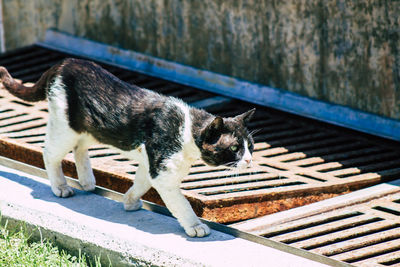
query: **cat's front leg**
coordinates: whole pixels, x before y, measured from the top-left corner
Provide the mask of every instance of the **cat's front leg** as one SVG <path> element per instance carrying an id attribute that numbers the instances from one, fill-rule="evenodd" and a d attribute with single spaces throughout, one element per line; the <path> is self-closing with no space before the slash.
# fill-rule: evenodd
<path id="1" fill-rule="evenodd" d="M 125 193 L 124 198 L 124 206 L 125 210 L 130 211 L 135 211 L 141 208 L 142 206 L 142 202 L 140 199 L 151 187 L 151 185 L 149 181 L 149 175 L 148 170 L 144 167 L 142 163 L 141 163 L 136 171 L 135 176 L 134 185 Z"/>
<path id="2" fill-rule="evenodd" d="M 189 202 L 183 195 L 179 186 L 180 182 L 176 181 L 176 176 L 169 174 L 164 173 L 153 179 L 151 181 L 152 186 L 157 190 L 168 209 L 177 220 L 184 229 L 187 235 L 191 237 L 202 237 L 206 236 L 210 234 L 210 228 L 205 224 L 201 222 L 194 212 Z"/>

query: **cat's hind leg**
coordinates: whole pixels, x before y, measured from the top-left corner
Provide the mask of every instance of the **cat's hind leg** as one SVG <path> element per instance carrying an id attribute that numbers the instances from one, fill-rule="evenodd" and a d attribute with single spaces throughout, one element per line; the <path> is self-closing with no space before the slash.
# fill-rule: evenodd
<path id="1" fill-rule="evenodd" d="M 77 140 L 78 134 L 68 127 L 68 126 L 60 124 L 59 122 L 55 120 L 50 117 L 47 129 L 46 137 L 45 142 L 45 147 L 43 152 L 43 156 L 46 170 L 50 181 L 52 191 L 56 196 L 61 197 L 68 197 L 74 194 L 74 192 L 72 188 L 68 186 L 62 170 L 62 161 L 66 154 L 70 152 L 76 144 Z"/>
<path id="2" fill-rule="evenodd" d="M 73 152 L 74 152 L 75 163 L 77 171 L 79 182 L 84 191 L 91 191 L 95 190 L 96 182 L 91 166 L 88 153 L 88 147 L 94 142 L 91 142 L 90 137 L 82 136 L 79 140 L 74 148 Z"/>
<path id="3" fill-rule="evenodd" d="M 124 206 L 125 210 L 130 211 L 134 211 L 140 209 L 142 206 L 142 201 L 139 199 L 150 189 L 151 185 L 149 181 L 149 174 L 147 168 L 145 168 L 143 164 L 139 164 L 139 166 L 137 170 L 136 169 L 134 184 L 125 194 L 124 197 Z"/>

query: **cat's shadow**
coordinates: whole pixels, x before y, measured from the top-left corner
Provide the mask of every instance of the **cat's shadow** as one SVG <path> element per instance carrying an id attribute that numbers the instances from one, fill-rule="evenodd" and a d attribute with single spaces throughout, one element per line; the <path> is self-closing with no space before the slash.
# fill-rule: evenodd
<path id="1" fill-rule="evenodd" d="M 68 198 L 59 198 L 53 195 L 49 185 L 45 181 L 42 177 L 37 180 L 27 177 L 4 171 L 0 171 L 0 179 L 5 178 L 31 189 L 31 195 L 34 199 L 38 199 L 49 202 L 56 203 L 76 212 L 102 220 L 124 225 L 130 226 L 142 231 L 153 234 L 174 234 L 179 235 L 192 242 L 201 242 L 224 241 L 234 239 L 234 237 L 220 232 L 212 231 L 211 235 L 203 238 L 191 238 L 186 235 L 176 219 L 164 215 L 160 215 L 143 209 L 132 212 L 126 212 L 123 208 L 123 204 L 119 202 L 88 192 L 75 189 L 75 195 Z M 39 181 L 43 179 L 43 182 Z"/>

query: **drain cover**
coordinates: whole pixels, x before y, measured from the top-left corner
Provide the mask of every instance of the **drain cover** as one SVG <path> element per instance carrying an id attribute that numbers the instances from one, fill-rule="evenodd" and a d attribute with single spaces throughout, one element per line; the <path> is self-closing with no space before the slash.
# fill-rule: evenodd
<path id="1" fill-rule="evenodd" d="M 189 199 L 197 214 L 209 220 L 225 223 L 239 221 L 296 207 L 339 195 L 398 177 L 400 173 L 400 152 L 398 143 L 376 138 L 263 107 L 257 107 L 256 115 L 250 125 L 250 129 L 255 132 L 254 168 L 239 172 L 235 172 L 222 168 L 210 168 L 199 161 L 194 165 L 182 184 L 183 193 Z M 43 168 L 41 154 L 45 132 L 45 127 L 48 115 L 46 101 L 34 105 L 23 102 L 9 95 L 5 90 L 0 90 L 0 154 L 18 160 Z M 200 106 L 213 113 L 224 116 L 234 116 L 255 106 L 231 99 L 221 98 L 213 94 L 157 78 L 144 75 L 113 66 L 101 64 L 107 69 L 123 80 L 167 95 L 176 96 L 193 105 Z M 106 146 L 101 145 L 91 148 L 89 152 L 97 179 L 97 184 L 123 193 L 132 185 L 137 164 L 124 158 Z M 69 55 L 34 45 L 0 55 L 0 65 L 7 67 L 13 76 L 27 82 L 36 81 L 46 69 Z M 70 153 L 64 163 L 65 174 L 76 177 L 72 156 Z M 143 198 L 158 203 L 162 202 L 155 191 L 151 191 Z"/>
<path id="2" fill-rule="evenodd" d="M 271 215 L 235 224 L 236 228 L 259 235 L 315 253 L 330 257 L 337 260 L 346 262 L 356 266 L 400 266 L 400 179 L 394 184 L 383 184 L 370 188 L 355 192 L 325 204 L 326 200 L 309 207 L 305 206 L 297 210 L 292 210 L 278 214 Z M 307 213 L 313 213 L 310 217 Z"/>

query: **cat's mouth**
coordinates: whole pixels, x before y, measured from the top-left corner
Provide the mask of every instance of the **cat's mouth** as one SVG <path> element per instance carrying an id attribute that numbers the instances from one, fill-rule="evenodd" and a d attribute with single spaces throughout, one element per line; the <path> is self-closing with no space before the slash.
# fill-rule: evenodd
<path id="1" fill-rule="evenodd" d="M 224 164 L 224 166 L 232 170 L 244 170 L 253 167 L 253 164 L 251 160 L 250 161 L 246 161 L 242 160 L 241 161 L 230 163 Z"/>
<path id="2" fill-rule="evenodd" d="M 243 160 L 243 159 L 239 161 L 223 163 L 221 164 L 220 162 L 219 164 L 211 161 L 211 162 L 207 160 L 207 161 L 203 159 L 203 161 L 207 166 L 214 167 L 223 166 L 231 170 L 239 171 L 254 167 L 253 166 L 253 163 L 251 159 L 249 160 Z"/>

